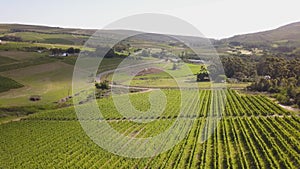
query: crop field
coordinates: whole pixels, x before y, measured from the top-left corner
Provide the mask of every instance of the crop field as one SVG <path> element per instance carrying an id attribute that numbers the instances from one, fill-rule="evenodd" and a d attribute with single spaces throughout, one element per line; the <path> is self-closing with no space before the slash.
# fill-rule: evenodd
<path id="1" fill-rule="evenodd" d="M 76 48 L 78 48 L 82 50 L 90 50 L 88 51 L 94 50 L 93 48 L 83 47 L 82 45 L 64 44 L 54 44 L 47 42 L 49 43 L 37 43 L 19 42 L 15 42 L 9 41 L 11 42 L 5 42 L 5 43 L 0 45 L 0 50 L 3 51 L 21 51 L 25 49 L 23 48 L 30 47 L 44 47 L 49 49 L 50 48 L 58 48 L 67 49 L 71 47 Z"/>
<path id="2" fill-rule="evenodd" d="M 138 115 L 126 118 L 122 117 L 115 108 L 111 98 L 98 99 L 98 104 L 105 119 L 88 119 L 92 120 L 98 120 L 99 127 L 106 122 L 120 133 L 135 138 L 144 138 L 154 136 L 164 131 L 178 118 L 184 118 L 191 121 L 191 129 L 183 140 L 173 148 L 157 156 L 149 158 L 128 158 L 118 156 L 104 150 L 91 141 L 81 127 L 73 108 L 66 108 L 53 111 L 45 111 L 34 114 L 20 121 L 0 125 L 0 168 L 238 168 L 300 168 L 300 135 L 299 131 L 300 118 L 294 113 L 285 110 L 265 97 L 258 95 L 242 95 L 232 90 L 199 90 L 199 99 L 191 101 L 196 111 L 187 112 L 185 116 L 179 116 L 180 91 L 176 90 L 163 90 L 167 99 L 166 109 L 160 116 L 154 117 L 154 121 L 147 123 L 137 123 L 130 120 L 142 118 Z M 135 108 L 142 111 L 147 111 L 150 105 L 147 99 L 151 92 L 130 94 L 130 99 Z M 224 105 L 224 109 L 214 109 L 211 105 Z M 226 95 L 226 102 L 222 102 L 218 97 Z M 218 117 L 219 120 L 212 120 L 208 117 Z M 143 118 L 153 118 L 150 113 L 149 116 Z M 122 147 L 126 149 L 131 147 Z"/>

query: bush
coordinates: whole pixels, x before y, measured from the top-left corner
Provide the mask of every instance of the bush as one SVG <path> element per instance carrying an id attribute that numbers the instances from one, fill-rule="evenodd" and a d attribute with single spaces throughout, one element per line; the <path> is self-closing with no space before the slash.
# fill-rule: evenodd
<path id="1" fill-rule="evenodd" d="M 99 83 L 96 83 L 95 86 L 97 89 L 103 89 L 101 90 L 109 89 L 109 82 L 106 80 L 103 81 Z"/>
<path id="2" fill-rule="evenodd" d="M 277 87 L 270 87 L 268 91 L 268 92 L 273 93 L 279 93 L 280 91 L 281 90 Z"/>
<path id="3" fill-rule="evenodd" d="M 290 98 L 285 95 L 281 94 L 277 94 L 276 98 L 279 102 L 280 103 L 286 105 L 292 105 L 292 101 L 291 103 Z"/>

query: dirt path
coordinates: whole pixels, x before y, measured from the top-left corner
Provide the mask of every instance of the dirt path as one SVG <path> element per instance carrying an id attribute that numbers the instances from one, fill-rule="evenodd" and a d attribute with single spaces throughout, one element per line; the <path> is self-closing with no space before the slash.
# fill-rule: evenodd
<path id="1" fill-rule="evenodd" d="M 16 122 L 26 118 L 28 116 L 21 116 L 23 117 L 18 117 L 11 119 L 0 122 L 0 125 L 5 124 L 12 122 Z"/>
<path id="2" fill-rule="evenodd" d="M 278 105 L 285 109 L 289 111 L 298 112 L 300 112 L 300 109 L 294 108 L 290 106 L 286 106 L 278 103 L 279 102 L 276 102 Z"/>
<path id="3" fill-rule="evenodd" d="M 275 98 L 268 97 L 269 99 L 273 101 L 281 107 L 289 111 L 298 112 L 300 112 L 300 109 L 294 108 L 293 107 L 280 104 Z"/>
<path id="4" fill-rule="evenodd" d="M 113 89 L 114 87 L 117 88 L 132 89 L 140 90 L 142 91 L 132 92 L 135 93 L 144 93 L 149 92 L 155 90 L 159 90 L 154 88 L 140 87 L 131 86 L 119 85 L 111 85 L 113 84 L 110 85 Z"/>

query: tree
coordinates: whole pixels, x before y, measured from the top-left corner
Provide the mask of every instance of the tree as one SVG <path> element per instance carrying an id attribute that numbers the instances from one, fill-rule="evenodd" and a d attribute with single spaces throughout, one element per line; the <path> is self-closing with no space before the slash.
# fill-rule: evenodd
<path id="1" fill-rule="evenodd" d="M 129 50 L 130 44 L 127 44 L 119 43 L 117 44 L 113 47 L 114 51 L 118 52 L 127 51 Z"/>
<path id="2" fill-rule="evenodd" d="M 174 62 L 173 65 L 172 70 L 174 70 L 178 69 L 177 66 L 176 62 L 175 64 Z"/>
<path id="3" fill-rule="evenodd" d="M 70 54 L 74 54 L 75 52 L 74 48 L 72 47 L 69 48 L 65 51 Z"/>
<path id="4" fill-rule="evenodd" d="M 205 66 L 201 65 L 200 70 L 197 74 L 197 82 L 205 81 L 209 81 L 209 72 Z"/>
<path id="5" fill-rule="evenodd" d="M 104 47 L 98 46 L 97 47 L 95 51 L 96 56 L 99 57 L 101 56 L 105 58 L 111 58 L 117 56 L 114 52 L 114 50 L 108 47 Z"/>
<path id="6" fill-rule="evenodd" d="M 99 83 L 96 83 L 95 86 L 97 89 L 106 90 L 104 89 L 109 89 L 109 82 L 106 80 L 103 81 Z"/>
<path id="7" fill-rule="evenodd" d="M 148 50 L 142 50 L 141 55 L 141 56 L 145 57 L 149 57 L 150 55 L 150 51 Z"/>
<path id="8" fill-rule="evenodd" d="M 247 66 L 241 58 L 237 57 L 225 57 L 220 61 L 222 61 L 225 73 L 225 75 L 229 78 L 236 77 L 238 80 L 242 80 L 241 77 L 244 77 L 249 75 L 251 71 L 249 70 L 249 66 Z"/>
<path id="9" fill-rule="evenodd" d="M 299 91 L 296 95 L 295 101 L 299 108 L 300 108 L 300 93 Z"/>
<path id="10" fill-rule="evenodd" d="M 62 53 L 62 49 L 60 48 L 51 48 L 50 50 L 53 56 L 54 55 L 58 55 Z"/>
<path id="11" fill-rule="evenodd" d="M 80 53 L 81 50 L 79 48 L 75 48 L 74 51 L 76 53 Z"/>

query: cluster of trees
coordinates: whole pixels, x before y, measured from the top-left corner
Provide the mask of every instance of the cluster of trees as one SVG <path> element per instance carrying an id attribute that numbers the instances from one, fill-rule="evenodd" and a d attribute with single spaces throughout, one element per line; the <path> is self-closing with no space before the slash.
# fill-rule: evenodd
<path id="1" fill-rule="evenodd" d="M 30 47 L 24 47 L 24 50 L 28 52 L 31 52 L 40 51 L 38 50 L 43 51 L 49 50 L 47 48 L 38 46 L 34 46 Z"/>
<path id="2" fill-rule="evenodd" d="M 18 42 L 22 42 L 22 38 L 20 37 L 10 35 L 7 35 L 0 37 L 0 40 L 7 41 L 13 41 Z"/>
<path id="3" fill-rule="evenodd" d="M 288 59 L 281 57 L 263 57 L 257 60 L 250 60 L 246 58 L 243 58 L 235 56 L 227 56 L 221 58 L 225 74 L 228 78 L 235 78 L 239 80 L 240 81 L 254 81 L 260 76 L 265 76 L 267 75 L 272 77 L 273 78 L 285 78 L 296 77 L 300 75 L 300 60 L 298 59 Z"/>
<path id="4" fill-rule="evenodd" d="M 268 75 L 272 77 L 273 78 L 285 78 L 296 77 L 300 75 L 300 60 L 298 59 L 293 59 L 289 60 L 284 58 L 274 57 L 268 57 L 265 59 L 257 64 L 257 71 L 258 75 Z"/>
<path id="5" fill-rule="evenodd" d="M 71 54 L 80 53 L 80 49 L 79 48 L 75 48 L 71 47 L 65 50 L 60 48 L 51 48 L 50 51 L 52 54 L 53 55 L 58 55 L 62 53 L 66 53 Z"/>
<path id="6" fill-rule="evenodd" d="M 131 44 L 126 43 L 128 44 L 125 44 L 121 42 L 119 43 L 115 45 L 114 44 L 113 50 L 117 52 L 129 51 L 130 45 Z"/>
<path id="7" fill-rule="evenodd" d="M 97 88 L 95 95 L 97 100 L 98 99 L 105 97 L 109 91 L 107 90 L 110 88 L 109 83 L 109 81 L 105 80 L 103 81 L 102 81 L 99 83 L 95 83 L 95 84 L 96 90 Z"/>
<path id="8" fill-rule="evenodd" d="M 222 57 L 221 59 L 226 77 L 229 78 L 234 78 L 240 81 L 254 81 L 257 75 L 257 70 L 255 64 L 255 63 L 250 62 L 246 61 L 239 57 L 235 56 L 231 56 L 227 57 Z"/>
<path id="9" fill-rule="evenodd" d="M 268 78 L 264 77 L 265 78 L 260 78 L 255 82 L 251 84 L 248 88 L 248 90 L 263 92 L 275 93 L 278 101 L 283 104 L 290 105 L 296 104 L 300 107 L 300 59 L 294 59 L 290 60 L 282 58 L 268 57 L 262 62 L 257 65 L 257 70 L 259 75 L 268 75 Z"/>
<path id="10" fill-rule="evenodd" d="M 99 83 L 95 83 L 95 87 L 98 89 L 105 90 L 105 89 L 109 89 L 109 81 L 105 80 Z"/>
<path id="11" fill-rule="evenodd" d="M 253 83 L 248 87 L 246 88 L 249 90 L 263 92 L 275 93 L 276 99 L 281 103 L 287 105 L 292 105 L 297 104 L 300 108 L 300 77 L 297 78 L 293 77 L 287 78 L 289 79 L 284 78 L 268 79 L 262 78 L 258 80 L 259 81 Z"/>
<path id="12" fill-rule="evenodd" d="M 292 105 L 297 104 L 300 108 L 300 59 L 295 58 L 293 59 L 289 59 L 281 57 L 262 57 L 257 60 L 251 60 L 235 56 L 228 56 L 220 58 L 221 59 L 226 77 L 221 76 L 223 75 L 218 75 L 219 70 L 222 66 L 218 66 L 210 65 L 207 69 L 205 66 L 201 66 L 199 73 L 197 73 L 197 81 L 205 81 L 209 80 L 208 76 L 214 81 L 219 81 L 223 80 L 227 78 L 234 78 L 240 81 L 247 81 L 253 82 L 247 89 L 252 91 L 267 92 L 274 93 L 277 99 L 280 103 L 288 105 Z M 215 73 L 216 77 L 213 76 Z"/>
<path id="13" fill-rule="evenodd" d="M 90 53 L 89 55 L 92 56 L 94 55 L 96 57 L 103 56 L 105 58 L 122 57 L 126 57 L 128 55 L 124 55 L 116 53 L 114 48 L 99 46 L 97 46 L 95 52 Z M 121 49 L 116 49 L 119 51 L 122 49 L 120 48 Z"/>

